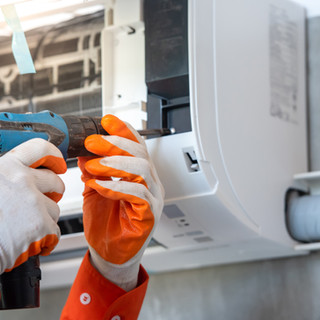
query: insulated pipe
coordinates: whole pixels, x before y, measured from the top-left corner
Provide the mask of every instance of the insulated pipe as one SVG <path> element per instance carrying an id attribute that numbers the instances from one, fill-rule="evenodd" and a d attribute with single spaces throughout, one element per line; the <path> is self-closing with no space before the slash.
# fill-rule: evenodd
<path id="1" fill-rule="evenodd" d="M 313 242 L 320 241 L 320 195 L 305 195 L 300 197 L 296 197 L 290 200 L 288 204 L 287 219 L 287 224 L 288 230 L 291 236 L 296 240 L 303 242 Z"/>

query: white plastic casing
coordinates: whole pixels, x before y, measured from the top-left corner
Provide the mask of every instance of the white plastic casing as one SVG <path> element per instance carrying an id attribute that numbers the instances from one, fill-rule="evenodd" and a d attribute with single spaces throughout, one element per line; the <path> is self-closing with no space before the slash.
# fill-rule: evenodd
<path id="1" fill-rule="evenodd" d="M 189 60 L 192 132 L 148 140 L 148 146 L 166 190 L 166 204 L 172 206 L 165 210 L 154 238 L 170 250 L 180 250 L 180 266 L 222 263 L 296 254 L 293 248 L 295 243 L 289 236 L 285 224 L 285 193 L 293 184 L 294 173 L 307 171 L 307 140 L 306 131 L 304 10 L 299 6 L 288 1 L 223 0 L 189 1 Z M 158 260 L 147 256 L 146 260 L 153 270 L 161 270 L 164 264 L 177 267 L 179 261 L 172 262 L 175 258 Z M 184 150 L 193 150 L 198 161 L 200 170 L 195 172 L 190 169 Z M 207 250 L 205 259 L 194 262 L 196 248 Z M 175 205 L 185 216 L 171 214 Z"/>

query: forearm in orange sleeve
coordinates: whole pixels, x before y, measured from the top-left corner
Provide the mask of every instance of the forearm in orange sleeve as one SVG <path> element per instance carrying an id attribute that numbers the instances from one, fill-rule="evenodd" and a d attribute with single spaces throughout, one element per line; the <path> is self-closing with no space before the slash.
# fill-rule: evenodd
<path id="1" fill-rule="evenodd" d="M 89 258 L 89 253 L 87 252 L 79 269 L 78 273 L 70 291 L 68 298 L 61 315 L 60 320 L 78 320 L 93 319 L 97 320 L 104 319 L 120 319 L 133 320 L 138 319 L 139 313 L 143 302 L 147 287 L 149 276 L 141 265 L 140 268 L 137 288 L 127 292 L 102 276 L 92 265 Z"/>

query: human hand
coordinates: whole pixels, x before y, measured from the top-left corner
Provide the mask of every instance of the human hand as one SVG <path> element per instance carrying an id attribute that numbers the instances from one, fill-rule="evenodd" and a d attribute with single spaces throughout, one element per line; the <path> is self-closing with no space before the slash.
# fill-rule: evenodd
<path id="1" fill-rule="evenodd" d="M 57 175 L 65 172 L 67 168 L 66 164 L 60 151 L 54 145 L 43 139 L 36 138 L 28 141 L 16 147 L 1 157 L 0 160 L 0 273 L 11 270 L 26 261 L 29 257 L 40 254 L 47 255 L 55 248 L 60 236 L 60 230 L 57 224 L 60 211 L 57 203 L 61 198 L 64 191 L 64 185 L 61 179 Z"/>
<path id="2" fill-rule="evenodd" d="M 163 207 L 164 191 L 153 164 L 148 154 L 144 140 L 130 125 L 123 122 L 113 115 L 108 115 L 103 118 L 101 124 L 110 136 L 93 135 L 88 137 L 84 143 L 87 150 L 99 156 L 94 158 L 84 157 L 79 158 L 79 166 L 82 172 L 82 179 L 85 183 L 83 213 L 84 232 L 89 245 L 92 263 L 104 276 L 126 290 L 130 290 L 136 286 L 139 265 L 144 251 L 150 240 L 161 215 Z"/>

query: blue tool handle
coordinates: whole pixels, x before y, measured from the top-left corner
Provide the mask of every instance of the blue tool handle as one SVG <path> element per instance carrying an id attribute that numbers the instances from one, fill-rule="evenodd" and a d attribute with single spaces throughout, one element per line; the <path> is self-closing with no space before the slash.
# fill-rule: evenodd
<path id="1" fill-rule="evenodd" d="M 67 125 L 61 116 L 49 111 L 42 111 L 44 112 L 25 114 L 18 114 L 6 112 L 0 113 L 0 153 L 2 154 L 9 151 L 18 145 L 28 140 L 35 138 L 42 138 L 49 141 L 58 147 L 66 160 L 68 156 L 69 137 Z"/>

